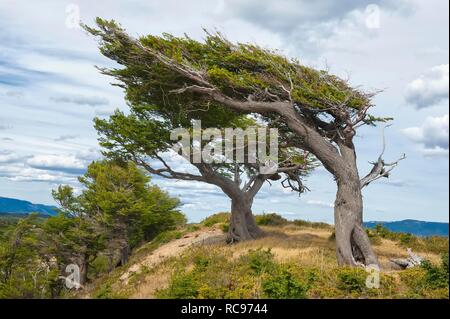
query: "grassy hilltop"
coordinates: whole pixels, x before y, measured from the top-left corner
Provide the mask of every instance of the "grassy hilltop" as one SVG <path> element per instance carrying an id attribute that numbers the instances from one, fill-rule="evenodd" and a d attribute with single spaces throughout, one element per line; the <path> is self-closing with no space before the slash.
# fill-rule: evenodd
<path id="1" fill-rule="evenodd" d="M 137 249 L 127 265 L 118 268 L 108 275 L 101 275 L 82 291 L 68 297 L 99 298 L 449 298 L 448 277 L 448 237 L 431 237 L 421 238 L 409 234 L 393 233 L 381 226 L 368 231 L 382 267 L 380 289 L 368 289 L 365 284 L 367 276 L 365 269 L 338 267 L 335 256 L 334 230 L 331 225 L 301 221 L 290 222 L 275 214 L 257 216 L 257 220 L 266 233 L 265 237 L 258 240 L 229 245 L 224 242 L 229 214 L 222 213 L 211 216 L 199 224 L 191 224 L 169 232 L 162 233 L 152 241 Z M 420 267 L 404 270 L 397 268 L 389 259 L 406 257 L 406 248 L 410 248 L 427 261 Z M 96 267 L 101 271 L 102 263 L 99 258 Z"/>

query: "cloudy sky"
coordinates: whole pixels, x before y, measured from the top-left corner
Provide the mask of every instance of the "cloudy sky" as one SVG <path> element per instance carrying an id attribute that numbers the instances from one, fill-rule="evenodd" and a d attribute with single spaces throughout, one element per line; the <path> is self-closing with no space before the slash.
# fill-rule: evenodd
<path id="1" fill-rule="evenodd" d="M 79 19 L 91 25 L 95 17 L 112 18 L 119 22 L 133 35 L 168 32 L 178 35 L 185 33 L 202 40 L 202 28 L 221 31 L 232 40 L 257 43 L 263 46 L 278 49 L 287 56 L 296 57 L 309 66 L 325 68 L 365 88 L 385 90 L 376 99 L 376 114 L 395 117 L 394 125 L 387 130 L 387 160 L 396 160 L 403 152 L 408 156 L 393 173 L 391 179 L 380 181 L 364 190 L 366 220 L 397 220 L 409 218 L 423 220 L 448 221 L 449 139 L 449 18 L 448 0 L 322 0 L 318 1 L 298 0 L 215 0 L 181 1 L 170 0 L 94 1 L 40 1 L 0 0 L 0 196 L 24 199 L 40 203 L 54 204 L 49 193 L 60 183 L 76 185 L 76 176 L 82 174 L 89 162 L 100 156 L 92 121 L 95 116 L 108 116 L 115 108 L 126 109 L 121 89 L 109 86 L 110 79 L 98 74 L 93 65 L 107 66 L 111 63 L 99 54 L 94 40 L 77 27 Z M 319 169 L 307 180 L 311 192 L 301 197 L 285 191 L 278 185 L 266 186 L 258 196 L 254 208 L 256 213 L 277 211 L 286 217 L 333 222 L 334 181 L 324 169 Z M 184 204 L 183 209 L 193 222 L 211 213 L 229 209 L 229 201 L 211 185 L 153 179 L 173 195 L 180 196 Z M 361 176 L 371 168 L 368 162 L 377 158 L 381 148 L 381 128 L 367 128 L 358 133 L 357 143 Z"/>

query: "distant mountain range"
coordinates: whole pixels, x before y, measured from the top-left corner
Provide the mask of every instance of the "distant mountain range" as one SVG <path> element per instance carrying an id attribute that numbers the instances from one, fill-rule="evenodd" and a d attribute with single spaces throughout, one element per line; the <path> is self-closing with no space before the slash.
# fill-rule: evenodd
<path id="1" fill-rule="evenodd" d="M 410 233 L 419 236 L 449 236 L 449 224 L 440 222 L 432 222 L 413 220 L 403 220 L 401 221 L 386 222 L 380 221 L 375 221 L 365 222 L 364 226 L 368 228 L 372 228 L 379 224 L 381 224 L 388 229 L 394 232 Z M 51 216 L 56 214 L 56 207 L 47 205 L 37 204 L 22 200 L 2 197 L 0 197 L 0 215 L 16 216 L 25 215 L 32 213 L 38 213 L 41 215 Z"/>
<path id="2" fill-rule="evenodd" d="M 364 223 L 364 226 L 368 228 L 372 228 L 379 224 L 394 232 L 398 232 L 409 233 L 419 236 L 449 236 L 449 224 L 440 222 L 432 222 L 413 220 L 401 220 L 403 221 L 383 222 L 373 221 Z"/>
<path id="3" fill-rule="evenodd" d="M 34 204 L 30 202 L 22 200 L 14 199 L 10 198 L 0 197 L 0 215 L 26 215 L 32 213 L 38 213 L 41 215 L 47 215 L 51 216 L 56 214 L 56 207 L 46 205 L 38 204 Z"/>

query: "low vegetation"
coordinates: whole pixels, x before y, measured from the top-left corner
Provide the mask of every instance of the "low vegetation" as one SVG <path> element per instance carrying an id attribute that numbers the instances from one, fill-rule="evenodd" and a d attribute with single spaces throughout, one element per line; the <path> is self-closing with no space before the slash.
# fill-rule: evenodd
<path id="1" fill-rule="evenodd" d="M 391 258 L 406 257 L 405 243 L 398 238 L 376 237 L 380 240 L 374 246 L 383 268 L 380 277 L 380 289 L 366 287 L 368 273 L 363 268 L 339 267 L 335 261 L 334 242 L 330 238 L 334 229 L 331 225 L 301 221 L 289 221 L 275 214 L 257 216 L 258 224 L 262 226 L 267 236 L 258 240 L 230 245 L 223 242 L 200 246 L 188 246 L 183 252 L 167 258 L 152 267 L 145 267 L 139 272 L 133 273 L 130 280 L 125 282 L 119 278 L 127 269 L 121 268 L 94 283 L 85 297 L 106 298 L 214 298 L 222 299 L 247 298 L 303 299 L 308 298 L 448 298 L 448 251 L 443 243 L 436 246 L 430 251 L 422 250 L 421 254 L 427 261 L 420 267 L 400 271 L 390 262 Z M 220 213 L 209 217 L 199 224 L 186 226 L 183 230 L 168 233 L 160 237 L 173 240 L 213 229 L 221 229 L 221 225 L 225 224 L 229 217 L 227 213 Z M 158 238 L 144 246 L 145 253 L 130 261 L 138 264 L 142 257 L 151 255 L 153 250 L 165 243 Z M 412 236 L 415 243 L 430 243 L 429 239 Z M 439 238 L 439 241 L 446 242 L 448 248 L 448 238 Z"/>
<path id="2" fill-rule="evenodd" d="M 449 244 L 448 237 L 434 236 L 424 237 L 420 237 L 407 233 L 393 232 L 379 224 L 375 228 L 366 230 L 373 244 L 375 245 L 380 243 L 382 239 L 385 239 L 397 242 L 401 247 L 410 248 L 415 251 L 422 252 L 429 252 L 439 254 L 443 254 L 449 251 Z"/>

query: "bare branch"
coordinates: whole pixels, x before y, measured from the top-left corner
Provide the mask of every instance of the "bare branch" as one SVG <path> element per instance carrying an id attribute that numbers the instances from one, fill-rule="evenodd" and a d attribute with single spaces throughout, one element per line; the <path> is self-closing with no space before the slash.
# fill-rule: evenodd
<path id="1" fill-rule="evenodd" d="M 205 178 L 202 176 L 186 173 L 179 172 L 175 171 L 158 155 L 154 156 L 164 165 L 165 168 L 156 169 L 144 160 L 133 155 L 134 160 L 137 164 L 141 166 L 150 173 L 156 175 L 166 178 L 171 179 L 184 180 L 195 181 L 206 182 Z"/>
<path id="2" fill-rule="evenodd" d="M 361 185 L 361 189 L 367 186 L 371 183 L 381 178 L 389 178 L 391 172 L 397 165 L 398 167 L 399 162 L 405 159 L 406 155 L 404 154 L 397 160 L 391 163 L 387 163 L 383 160 L 383 156 L 385 152 L 386 147 L 385 136 L 385 129 L 392 125 L 386 125 L 383 129 L 382 137 L 383 143 L 381 154 L 379 156 L 377 161 L 372 163 L 373 167 L 369 174 L 360 180 Z"/>

